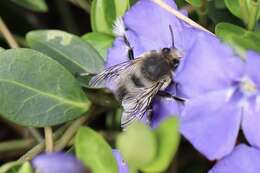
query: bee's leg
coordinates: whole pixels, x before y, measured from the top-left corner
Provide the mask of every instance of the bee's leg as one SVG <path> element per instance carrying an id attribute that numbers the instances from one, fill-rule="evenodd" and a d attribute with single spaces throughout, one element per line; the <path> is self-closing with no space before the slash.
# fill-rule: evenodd
<path id="1" fill-rule="evenodd" d="M 185 98 L 180 97 L 171 95 L 171 94 L 165 91 L 158 91 L 157 95 L 161 97 L 173 99 L 180 102 L 184 103 L 186 100 Z"/>
<path id="2" fill-rule="evenodd" d="M 153 116 L 152 104 L 151 103 L 147 109 L 146 113 L 147 115 L 148 123 L 147 124 L 151 125 L 151 121 Z"/>
<path id="3" fill-rule="evenodd" d="M 131 47 L 130 43 L 127 38 L 125 34 L 123 37 L 124 41 L 128 48 L 128 56 L 129 60 L 134 60 L 134 56 L 133 47 Z"/>

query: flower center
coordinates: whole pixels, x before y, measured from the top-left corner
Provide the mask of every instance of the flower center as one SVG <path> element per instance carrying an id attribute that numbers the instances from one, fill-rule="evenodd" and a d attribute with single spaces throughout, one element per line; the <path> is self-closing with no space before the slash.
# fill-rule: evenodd
<path id="1" fill-rule="evenodd" d="M 246 95 L 251 95 L 256 93 L 257 91 L 256 85 L 255 85 L 253 81 L 246 77 L 247 78 L 242 79 L 240 83 L 240 88 L 242 92 Z"/>

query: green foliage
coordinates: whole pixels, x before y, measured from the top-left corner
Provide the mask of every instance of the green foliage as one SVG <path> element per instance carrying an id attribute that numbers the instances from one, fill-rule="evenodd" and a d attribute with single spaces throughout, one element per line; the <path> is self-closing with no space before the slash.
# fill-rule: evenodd
<path id="1" fill-rule="evenodd" d="M 256 32 L 249 31 L 241 27 L 228 23 L 220 23 L 216 26 L 215 31 L 216 35 L 218 36 L 226 42 L 234 46 L 239 52 L 244 51 L 248 49 L 251 49 L 260 52 L 260 46 L 259 48 L 260 42 L 260 34 Z"/>
<path id="2" fill-rule="evenodd" d="M 13 2 L 21 6 L 30 10 L 32 10 L 38 12 L 47 12 L 48 10 L 48 8 L 45 2 L 45 0 L 10 0 Z"/>
<path id="3" fill-rule="evenodd" d="M 1 47 L 0 48 L 0 52 L 3 52 L 5 49 Z"/>
<path id="4" fill-rule="evenodd" d="M 119 0 L 94 0 L 92 1 L 91 10 L 91 26 L 93 31 L 95 32 L 99 32 L 103 33 L 112 34 L 112 29 L 114 22 L 118 16 L 122 16 L 124 13 L 129 7 L 129 0 L 123 0 L 125 1 Z"/>
<path id="5" fill-rule="evenodd" d="M 151 130 L 149 127 L 138 121 L 132 124 L 128 127 L 126 131 L 119 135 L 117 139 L 117 147 L 121 152 L 123 157 L 131 167 L 140 168 L 145 166 L 155 159 L 156 153 L 156 149 L 157 145 L 155 135 Z"/>
<path id="6" fill-rule="evenodd" d="M 32 168 L 32 167 L 29 162 L 25 162 L 21 167 L 18 172 L 19 173 L 33 173 Z"/>
<path id="7" fill-rule="evenodd" d="M 158 128 L 156 128 L 154 132 L 157 140 L 157 146 L 158 144 L 157 150 L 157 154 L 154 160 L 147 166 L 142 169 L 145 172 L 165 172 L 172 160 L 178 148 L 180 137 L 178 130 L 179 130 L 179 123 L 177 118 L 176 117 L 172 117 L 167 119 L 160 124 Z"/>
<path id="8" fill-rule="evenodd" d="M 103 137 L 93 130 L 87 127 L 83 127 L 78 130 L 76 137 L 75 143 L 76 153 L 77 157 L 83 162 L 86 167 L 90 168 L 93 173 L 116 173 L 118 172 L 117 167 L 117 163 L 112 153 L 112 151 L 110 147 L 103 138 Z"/>
<path id="9" fill-rule="evenodd" d="M 61 65 L 54 60 L 43 54 L 30 49 L 24 49 L 10 49 L 0 54 L 0 103 L 0 112 L 2 116 L 16 123 L 27 126 L 37 126 L 39 127 L 55 125 L 74 119 L 82 115 L 82 113 L 86 112 L 90 104 L 85 95 L 72 75 Z"/>
<path id="10" fill-rule="evenodd" d="M 196 7 L 200 7 L 202 4 L 202 0 L 186 0 L 187 2 Z"/>
<path id="11" fill-rule="evenodd" d="M 88 43 L 84 41 L 79 37 L 66 32 L 61 31 L 57 30 L 40 30 L 36 31 L 32 31 L 26 35 L 26 40 L 30 47 L 43 53 L 53 58 L 59 62 L 67 68 L 72 74 L 84 72 L 93 73 L 97 73 L 103 69 L 104 62 L 102 58 L 94 48 Z"/>
<path id="12" fill-rule="evenodd" d="M 93 33 L 88 33 L 82 36 L 83 41 L 84 40 L 93 46 L 99 53 L 103 58 L 105 60 L 106 60 L 107 52 L 108 48 L 112 47 L 112 44 L 114 40 L 114 37 L 110 35 L 102 33 L 98 33 L 92 32 Z"/>

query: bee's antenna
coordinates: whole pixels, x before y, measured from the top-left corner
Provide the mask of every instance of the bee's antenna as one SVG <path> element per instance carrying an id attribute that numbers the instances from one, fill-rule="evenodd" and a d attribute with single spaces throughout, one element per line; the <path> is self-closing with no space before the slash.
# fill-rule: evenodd
<path id="1" fill-rule="evenodd" d="M 172 44 L 172 48 L 175 48 L 174 41 L 174 36 L 173 31 L 171 25 L 169 25 L 169 29 L 171 34 Z"/>

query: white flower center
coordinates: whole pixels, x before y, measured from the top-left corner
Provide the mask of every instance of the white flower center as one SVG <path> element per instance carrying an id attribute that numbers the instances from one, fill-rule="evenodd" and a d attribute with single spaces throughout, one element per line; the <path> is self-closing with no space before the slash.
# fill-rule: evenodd
<path id="1" fill-rule="evenodd" d="M 257 92 L 257 88 L 255 84 L 252 80 L 247 77 L 246 77 L 242 79 L 240 83 L 240 88 L 242 92 L 246 95 L 252 95 L 256 93 Z"/>

